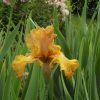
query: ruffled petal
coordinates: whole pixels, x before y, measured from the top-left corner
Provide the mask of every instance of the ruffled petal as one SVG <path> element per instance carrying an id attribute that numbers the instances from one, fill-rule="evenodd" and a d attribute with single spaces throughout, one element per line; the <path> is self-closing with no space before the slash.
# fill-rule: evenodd
<path id="1" fill-rule="evenodd" d="M 29 33 L 31 34 L 26 35 L 25 40 L 28 47 L 29 48 L 31 49 L 34 57 L 46 57 L 44 58 L 48 57 L 49 53 L 50 49 L 51 50 L 50 46 L 51 48 L 53 44 L 54 46 L 54 39 L 56 36 L 56 34 L 54 34 L 53 26 L 47 26 L 46 28 L 42 28 L 38 27 L 39 28 L 34 29 Z"/>
<path id="2" fill-rule="evenodd" d="M 25 69 L 25 65 L 28 63 L 32 63 L 35 59 L 32 58 L 32 56 L 30 56 L 18 55 L 18 57 L 17 55 L 12 63 L 13 68 L 15 71 L 19 79 L 20 78 L 21 79 L 24 73 Z"/>
<path id="3" fill-rule="evenodd" d="M 51 61 L 50 65 L 52 68 L 52 64 L 55 63 L 59 63 L 60 65 L 60 70 L 64 71 L 65 75 L 65 76 L 69 77 L 72 76 L 74 71 L 78 68 L 79 64 L 78 60 L 74 59 L 70 60 L 69 59 L 65 57 L 63 53 L 59 53 L 61 54 L 54 56 L 52 61 Z"/>
<path id="4" fill-rule="evenodd" d="M 25 38 L 26 44 L 29 49 L 31 49 L 32 52 L 34 57 L 39 56 L 40 56 L 40 50 L 39 37 L 41 37 L 41 33 L 40 30 L 39 32 L 40 28 L 35 28 L 37 29 L 33 29 L 30 33 L 31 34 L 27 34 Z M 40 32 L 40 36 L 39 34 Z"/>
<path id="5" fill-rule="evenodd" d="M 58 45 L 52 44 L 49 48 L 49 56 L 48 54 L 49 58 L 55 57 L 53 56 L 58 55 L 59 55 L 61 51 L 61 47 Z"/>

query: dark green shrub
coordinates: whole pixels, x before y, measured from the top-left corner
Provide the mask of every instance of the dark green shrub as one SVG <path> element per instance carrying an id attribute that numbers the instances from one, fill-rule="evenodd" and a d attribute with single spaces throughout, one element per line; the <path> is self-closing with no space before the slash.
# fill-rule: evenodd
<path id="1" fill-rule="evenodd" d="M 47 0 L 34 0 L 33 4 L 32 15 L 33 20 L 35 21 L 40 25 L 47 26 L 47 25 L 52 23 L 53 11 L 53 6 L 50 5 L 45 2 Z"/>
<path id="2" fill-rule="evenodd" d="M 71 4 L 72 2 L 72 8 L 74 13 L 77 14 L 81 14 L 82 10 L 82 9 L 84 5 L 85 0 L 72 0 Z M 93 14 L 95 10 L 96 12 L 96 7 L 99 0 L 87 0 L 87 13 L 88 17 L 91 17 Z"/>
<path id="3" fill-rule="evenodd" d="M 11 6 L 13 5 L 9 6 L 6 5 L 1 2 L 0 5 L 0 18 L 1 24 L 0 22 L 0 27 L 1 29 L 4 25 L 5 29 L 7 24 L 8 24 L 9 16 L 11 15 L 12 17 L 13 18 L 11 18 L 14 24 L 16 24 L 21 20 L 24 22 L 27 18 L 30 13 L 31 12 L 32 12 L 32 16 L 33 20 L 39 24 L 41 26 L 47 26 L 47 24 L 51 24 L 52 22 L 53 10 L 53 6 L 50 5 L 45 2 L 47 0 L 32 0 L 32 2 L 31 2 L 28 0 L 27 1 L 23 3 L 24 2 L 17 1 L 13 7 Z M 12 12 L 12 16 L 11 14 L 11 10 Z"/>
<path id="4" fill-rule="evenodd" d="M 3 28 L 1 27 L 6 28 L 6 27 L 8 23 L 10 17 L 11 19 L 14 24 L 18 24 L 20 20 L 25 21 L 25 20 L 29 14 L 31 9 L 31 3 L 27 2 L 26 3 L 16 2 L 16 3 L 13 7 L 5 5 L 6 4 L 1 3 L 0 6 L 0 19 L 1 23 L 0 24 L 0 28 Z"/>

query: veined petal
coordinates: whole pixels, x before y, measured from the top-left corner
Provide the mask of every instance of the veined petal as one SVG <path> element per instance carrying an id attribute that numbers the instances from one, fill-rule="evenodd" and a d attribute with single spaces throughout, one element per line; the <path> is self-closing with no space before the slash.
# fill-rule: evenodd
<path id="1" fill-rule="evenodd" d="M 61 54 L 55 56 L 54 58 L 53 56 L 53 59 L 50 64 L 51 67 L 53 63 L 59 63 L 60 65 L 60 69 L 64 71 L 65 75 L 65 76 L 69 77 L 72 76 L 73 72 L 78 68 L 79 64 L 78 60 L 74 59 L 70 60 L 69 59 L 65 57 L 63 53 L 59 53 Z"/>
<path id="2" fill-rule="evenodd" d="M 61 47 L 58 45 L 52 44 L 49 48 L 49 57 L 51 57 L 51 58 L 56 55 L 60 54 L 61 50 Z"/>
<path id="3" fill-rule="evenodd" d="M 54 43 L 54 39 L 56 36 L 56 34 L 54 34 L 53 26 L 49 26 L 45 28 L 41 28 L 39 27 L 35 29 L 34 29 L 29 33 L 31 34 L 26 35 L 25 40 L 27 45 L 32 51 L 33 56 L 36 57 L 46 57 L 44 58 L 48 57 L 50 49 L 50 48 Z"/>
<path id="4" fill-rule="evenodd" d="M 13 62 L 12 61 L 13 68 L 15 71 L 18 77 L 21 79 L 24 73 L 25 69 L 25 65 L 28 63 L 32 63 L 35 59 L 31 58 L 33 57 L 31 56 L 17 55 L 19 56 L 16 56 Z"/>

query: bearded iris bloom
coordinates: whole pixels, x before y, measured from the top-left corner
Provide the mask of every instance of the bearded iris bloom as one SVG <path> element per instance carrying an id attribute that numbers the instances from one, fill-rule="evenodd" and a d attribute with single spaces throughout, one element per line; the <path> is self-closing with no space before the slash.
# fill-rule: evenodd
<path id="1" fill-rule="evenodd" d="M 56 38 L 56 34 L 54 32 L 53 26 L 48 26 L 45 28 L 37 27 L 37 28 L 32 30 L 27 36 L 26 34 L 25 41 L 27 46 L 31 51 L 32 52 L 25 55 L 17 55 L 13 61 L 12 63 L 13 67 L 13 68 L 15 71 L 18 77 L 21 79 L 24 73 L 26 64 L 31 63 L 33 63 L 35 61 L 39 61 L 40 63 L 41 68 L 46 72 L 50 72 L 54 63 L 56 63 L 60 64 L 60 68 L 61 72 L 63 70 L 65 74 L 65 76 L 69 77 L 72 76 L 74 71 L 78 68 L 79 64 L 78 60 L 74 59 L 70 60 L 66 57 L 65 56 L 61 50 L 61 47 L 60 46 L 55 44 L 54 41 L 55 36 Z"/>

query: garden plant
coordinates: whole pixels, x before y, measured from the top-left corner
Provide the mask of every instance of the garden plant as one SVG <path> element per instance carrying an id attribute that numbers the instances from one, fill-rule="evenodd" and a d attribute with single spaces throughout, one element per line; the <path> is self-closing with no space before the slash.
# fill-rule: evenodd
<path id="1" fill-rule="evenodd" d="M 61 20 L 59 9 L 54 6 L 50 6 L 51 20 L 48 19 L 48 14 L 46 19 L 44 14 L 39 16 L 36 18 L 35 13 L 36 13 L 31 7 L 35 0 L 32 0 L 29 7 L 25 13 L 25 16 L 21 18 L 19 13 L 16 18 L 18 18 L 17 21 L 14 18 L 15 14 L 15 8 L 11 7 L 8 16 L 4 17 L 4 13 L 0 13 L 0 100 L 100 100 L 100 1 L 98 0 L 97 4 L 96 9 L 92 15 L 92 17 L 88 19 L 87 14 L 88 1 L 86 0 L 84 2 L 81 15 L 74 16 L 70 11 L 69 15 L 64 17 L 64 20 Z M 40 16 L 44 19 L 46 20 L 41 20 Z M 0 11 L 4 12 L 2 8 Z M 40 12 L 37 9 L 36 11 Z M 35 9 L 37 8 L 32 7 Z M 7 17 L 7 22 L 6 20 Z"/>

